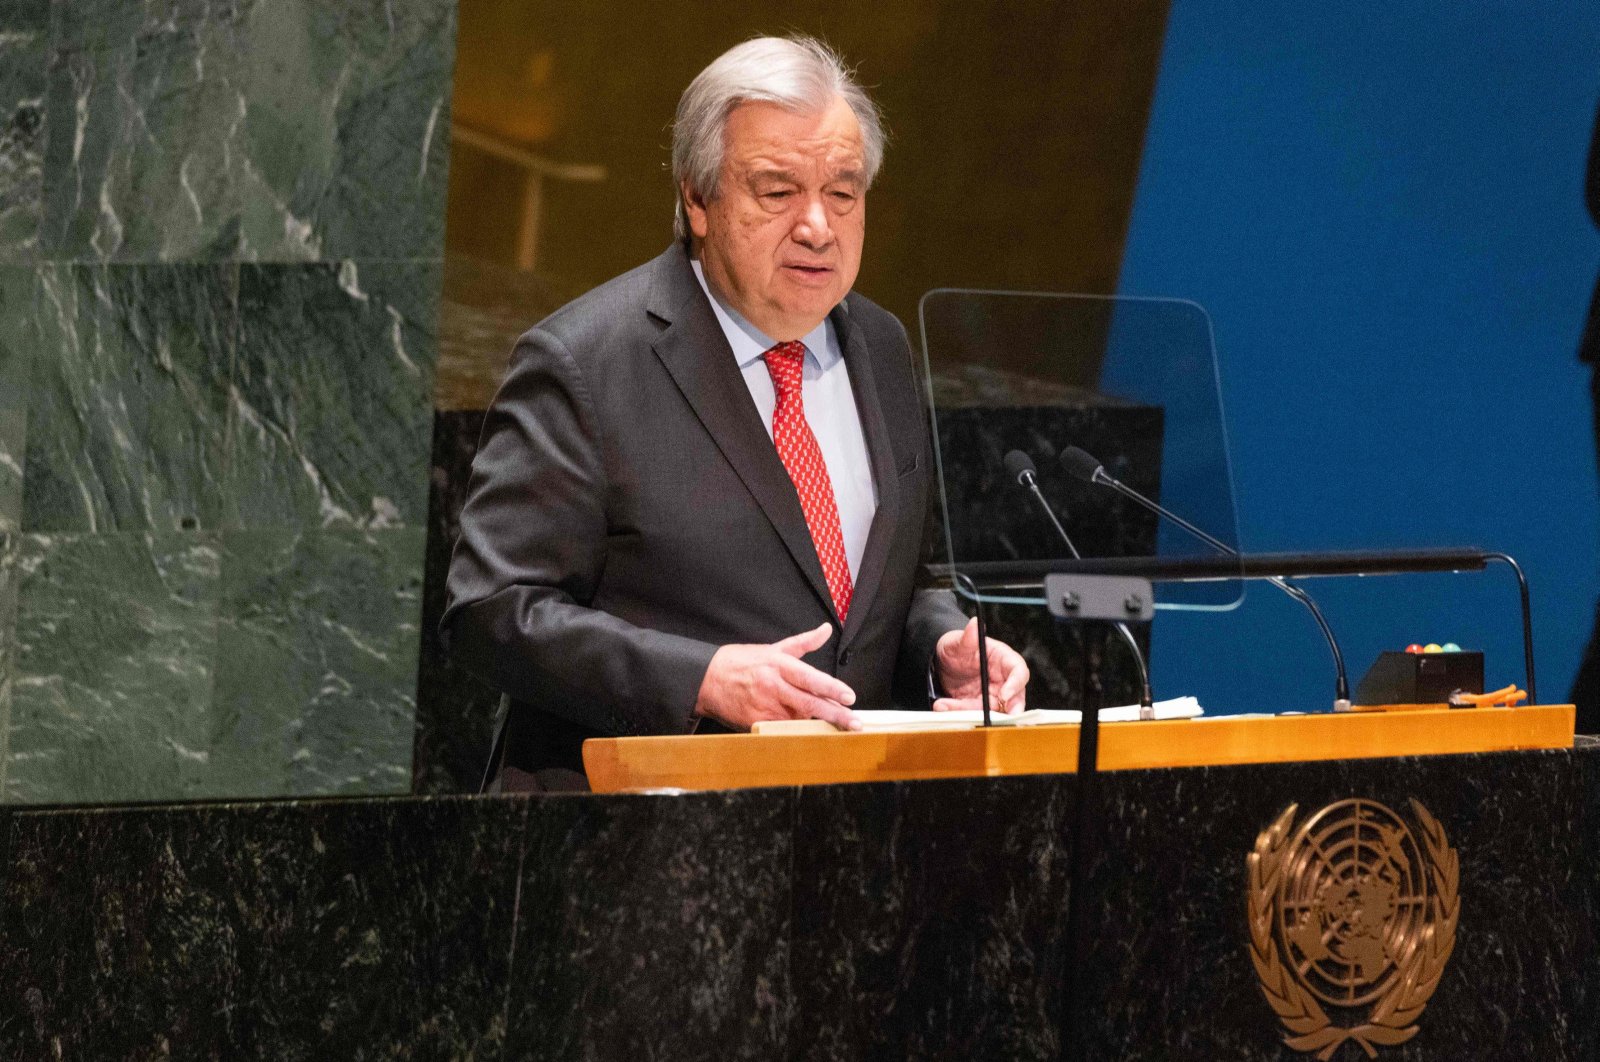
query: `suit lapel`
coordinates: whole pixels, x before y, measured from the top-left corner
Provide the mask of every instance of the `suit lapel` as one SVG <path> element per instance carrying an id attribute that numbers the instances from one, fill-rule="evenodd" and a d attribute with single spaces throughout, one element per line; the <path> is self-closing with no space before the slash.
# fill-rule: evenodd
<path id="1" fill-rule="evenodd" d="M 881 580 L 899 517 L 898 477 L 888 427 L 878 395 L 871 354 L 860 329 L 852 320 L 847 307 L 843 307 L 832 316 L 839 337 L 867 447 L 878 500 L 857 576 L 849 617 L 841 638 L 841 647 L 848 645 L 864 623 Z"/>
<path id="2" fill-rule="evenodd" d="M 763 511 L 819 599 L 833 612 L 831 597 L 794 487 L 761 420 L 726 339 L 681 249 L 676 247 L 660 258 L 652 291 L 650 313 L 668 324 L 653 343 L 654 351 L 712 439 Z"/>

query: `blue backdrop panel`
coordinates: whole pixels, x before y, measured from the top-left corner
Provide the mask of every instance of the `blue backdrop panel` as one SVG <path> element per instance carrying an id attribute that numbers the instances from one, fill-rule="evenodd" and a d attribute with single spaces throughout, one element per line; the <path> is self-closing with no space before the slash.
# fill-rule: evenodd
<path id="1" fill-rule="evenodd" d="M 1543 701 L 1564 700 L 1590 626 L 1598 586 L 1596 476 L 1585 371 L 1574 355 L 1600 258 L 1600 240 L 1583 209 L 1582 180 L 1600 81 L 1600 7 L 1589 3 L 1411 3 L 1406 8 L 1174 2 L 1122 271 L 1120 293 L 1190 297 L 1207 307 L 1215 324 L 1244 548 L 1256 550 L 1478 544 L 1514 553 L 1531 573 Z M 1257 585 L 1231 615 L 1163 615 L 1154 630 L 1157 695 L 1198 694 L 1211 711 L 1326 707 L 1334 690 L 1326 651 L 1308 617 L 1267 587 Z M 1487 651 L 1487 682 L 1522 681 L 1520 634 L 1509 572 L 1312 582 L 1344 644 L 1354 681 L 1380 649 L 1447 639 Z"/>

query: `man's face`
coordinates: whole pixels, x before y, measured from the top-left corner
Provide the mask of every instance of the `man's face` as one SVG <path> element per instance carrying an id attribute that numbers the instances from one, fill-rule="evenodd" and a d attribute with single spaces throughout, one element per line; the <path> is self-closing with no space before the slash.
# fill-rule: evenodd
<path id="1" fill-rule="evenodd" d="M 849 291 L 857 275 L 864 238 L 866 174 L 859 124 L 846 101 L 836 97 L 824 111 L 801 115 L 762 101 L 741 104 L 730 113 L 725 129 L 725 152 L 718 193 L 707 201 L 685 186 L 686 212 L 707 279 L 715 291 L 761 331 L 776 341 L 797 340 L 812 330 Z"/>

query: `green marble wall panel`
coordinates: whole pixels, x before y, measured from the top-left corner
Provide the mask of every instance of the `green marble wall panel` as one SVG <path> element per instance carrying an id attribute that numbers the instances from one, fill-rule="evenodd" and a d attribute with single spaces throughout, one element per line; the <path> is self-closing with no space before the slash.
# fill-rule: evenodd
<path id="1" fill-rule="evenodd" d="M 415 683 L 424 529 L 394 529 L 365 532 L 235 532 L 224 535 L 222 597 L 213 721 L 217 796 L 409 792 L 415 709 Z"/>
<path id="2" fill-rule="evenodd" d="M 36 346 L 35 313 L 36 272 L 33 268 L 0 266 L 0 534 L 17 530 L 21 521 L 28 401 L 31 367 Z"/>
<path id="3" fill-rule="evenodd" d="M 437 353 L 437 303 L 440 269 L 433 263 L 345 263 L 336 265 L 244 266 L 241 274 L 235 385 L 227 438 L 226 523 L 240 528 L 425 526 L 433 377 Z"/>
<path id="4" fill-rule="evenodd" d="M 251 6 L 248 18 L 248 54 L 241 83 L 251 111 L 242 128 L 257 185 L 243 201 L 246 256 L 261 259 L 436 258 L 442 257 L 445 183 L 449 136 L 449 86 L 454 71 L 455 5 L 434 0 L 387 0 L 383 3 L 329 3 L 324 0 L 296 0 Z"/>
<path id="5" fill-rule="evenodd" d="M 382 4 L 289 0 L 241 0 L 221 5 L 204 0 L 148 0 L 143 4 L 60 3 L 57 47 L 50 67 L 47 106 L 52 123 L 65 122 L 73 133 L 49 139 L 42 242 L 52 256 L 125 260 L 325 260 L 347 256 L 438 257 L 441 247 L 449 79 L 453 63 L 454 5 L 431 0 L 389 0 Z"/>
<path id="6" fill-rule="evenodd" d="M 0 262 L 32 261 L 36 254 L 42 195 L 46 71 L 49 57 L 50 0 L 0 0 Z"/>
<path id="7" fill-rule="evenodd" d="M 46 184 L 41 243 L 50 258 L 145 260 L 228 259 L 238 254 L 243 240 L 236 189 L 246 180 L 248 160 L 240 137 L 248 106 L 234 82 L 240 60 L 240 22 L 247 7 L 193 0 L 148 3 L 57 3 L 57 42 L 50 65 L 46 107 L 55 135 L 49 139 L 45 157 Z"/>
<path id="8" fill-rule="evenodd" d="M 14 564 L 17 597 L 5 795 L 10 802 L 99 802 L 180 798 L 204 795 L 211 772 L 208 746 L 220 581 L 220 550 L 216 534 L 24 535 Z"/>
<path id="9" fill-rule="evenodd" d="M 454 0 L 139 0 L 0 0 L 0 800 L 33 803 L 403 791 L 409 788 L 455 23 Z"/>
<path id="10" fill-rule="evenodd" d="M 223 436 L 231 371 L 236 265 L 65 265 L 42 268 L 36 307 L 39 344 L 50 356 L 37 358 L 33 373 L 27 437 L 23 527 L 30 531 L 172 530 L 216 527 L 219 515 Z"/>

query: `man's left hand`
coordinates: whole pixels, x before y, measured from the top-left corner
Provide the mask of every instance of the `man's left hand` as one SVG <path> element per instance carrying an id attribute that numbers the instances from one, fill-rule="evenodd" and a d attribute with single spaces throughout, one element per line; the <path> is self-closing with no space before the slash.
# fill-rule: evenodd
<path id="1" fill-rule="evenodd" d="M 932 704 L 934 712 L 981 708 L 981 692 L 976 619 L 962 630 L 947 632 L 938 640 L 934 657 L 939 685 L 947 694 Z M 1011 714 L 1025 710 L 1025 694 L 1030 671 L 1022 655 L 1001 640 L 990 637 L 985 639 L 987 648 L 991 709 Z"/>

